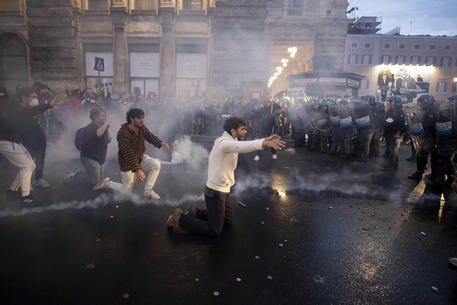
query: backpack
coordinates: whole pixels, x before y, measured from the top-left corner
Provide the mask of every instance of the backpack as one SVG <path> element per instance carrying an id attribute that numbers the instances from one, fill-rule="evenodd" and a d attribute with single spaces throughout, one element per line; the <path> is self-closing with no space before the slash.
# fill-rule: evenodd
<path id="1" fill-rule="evenodd" d="M 82 151 L 82 150 L 84 146 L 84 137 L 85 127 L 81 127 L 83 128 L 79 128 L 76 132 L 75 138 L 74 140 L 74 144 L 76 148 L 78 151 Z"/>

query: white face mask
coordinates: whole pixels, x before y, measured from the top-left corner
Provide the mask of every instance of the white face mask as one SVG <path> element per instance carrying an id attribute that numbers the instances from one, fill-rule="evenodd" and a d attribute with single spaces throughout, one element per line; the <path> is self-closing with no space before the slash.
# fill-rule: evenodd
<path id="1" fill-rule="evenodd" d="M 37 98 L 35 98 L 31 100 L 28 105 L 31 107 L 35 107 L 39 105 L 39 102 Z"/>

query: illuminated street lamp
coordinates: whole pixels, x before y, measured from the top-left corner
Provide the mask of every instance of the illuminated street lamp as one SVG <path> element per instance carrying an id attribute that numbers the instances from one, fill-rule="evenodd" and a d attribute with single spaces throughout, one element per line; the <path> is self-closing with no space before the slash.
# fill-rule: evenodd
<path id="1" fill-rule="evenodd" d="M 453 79 L 454 93 L 457 93 L 457 77 L 454 77 Z"/>
<path id="2" fill-rule="evenodd" d="M 289 47 L 287 50 L 289 54 L 290 57 L 293 58 L 294 58 L 297 51 L 297 47 Z"/>

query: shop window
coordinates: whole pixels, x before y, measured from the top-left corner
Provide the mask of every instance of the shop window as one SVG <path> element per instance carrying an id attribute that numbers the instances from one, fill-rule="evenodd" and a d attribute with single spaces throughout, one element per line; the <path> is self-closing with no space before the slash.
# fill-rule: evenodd
<path id="1" fill-rule="evenodd" d="M 89 92 L 97 92 L 101 91 L 107 93 L 108 91 L 112 92 L 113 76 L 113 54 L 111 50 L 112 46 L 108 45 L 101 45 L 99 46 L 95 45 L 85 46 L 85 69 L 86 87 Z M 102 68 L 100 72 L 96 69 Z"/>
<path id="2" fill-rule="evenodd" d="M 365 78 L 361 79 L 361 89 L 369 89 L 369 80 Z"/>
<path id="3" fill-rule="evenodd" d="M 135 52 L 130 52 L 130 71 L 131 93 L 138 97 L 152 98 L 157 97 L 159 85 L 160 69 L 160 54 L 158 51 L 158 46 L 151 46 L 149 51 Z M 136 50 L 142 49 L 141 46 L 137 47 L 133 46 L 129 48 L 132 50 L 138 49 Z M 143 48 L 147 49 L 148 45 Z"/>
<path id="4" fill-rule="evenodd" d="M 176 49 L 177 50 L 176 67 L 176 96 L 179 101 L 185 101 L 190 102 L 190 100 L 200 98 L 206 95 L 207 87 L 207 64 L 208 58 L 207 53 L 200 53 L 200 50 L 207 50 L 207 45 L 200 46 L 196 45 L 184 45 L 180 46 L 178 45 Z"/>

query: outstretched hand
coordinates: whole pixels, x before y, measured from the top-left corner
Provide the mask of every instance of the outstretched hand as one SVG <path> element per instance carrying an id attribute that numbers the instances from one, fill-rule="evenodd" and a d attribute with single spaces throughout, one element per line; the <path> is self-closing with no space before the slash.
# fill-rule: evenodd
<path id="1" fill-rule="evenodd" d="M 263 148 L 268 147 L 273 148 L 277 150 L 279 150 L 285 147 L 285 143 L 282 139 L 281 141 L 281 137 L 275 134 L 271 135 L 271 136 L 264 138 L 264 142 L 263 140 L 262 145 Z"/>
<path id="2" fill-rule="evenodd" d="M 168 143 L 164 142 L 162 142 L 161 145 L 162 149 L 166 151 L 168 151 L 170 148 Z"/>

